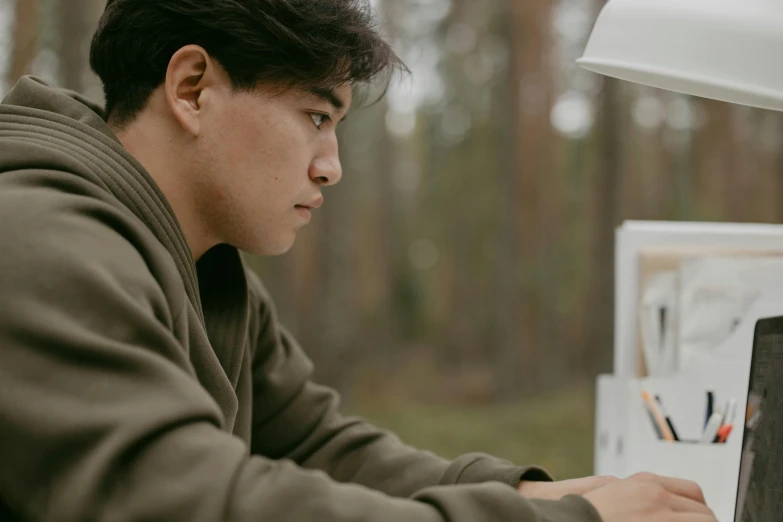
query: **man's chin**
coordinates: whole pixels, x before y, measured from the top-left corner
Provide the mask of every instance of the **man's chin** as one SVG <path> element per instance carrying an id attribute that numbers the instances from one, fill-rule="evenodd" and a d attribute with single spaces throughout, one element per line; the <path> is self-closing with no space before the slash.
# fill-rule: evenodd
<path id="1" fill-rule="evenodd" d="M 294 244 L 295 238 L 295 233 L 291 233 L 290 237 L 284 238 L 279 238 L 275 241 L 261 241 L 249 248 L 242 249 L 252 254 L 260 256 L 280 256 L 290 251 Z"/>

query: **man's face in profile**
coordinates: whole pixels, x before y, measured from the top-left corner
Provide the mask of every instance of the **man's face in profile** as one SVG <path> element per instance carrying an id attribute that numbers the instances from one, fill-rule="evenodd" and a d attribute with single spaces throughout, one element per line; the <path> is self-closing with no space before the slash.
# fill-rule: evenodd
<path id="1" fill-rule="evenodd" d="M 201 135 L 196 143 L 199 175 L 194 178 L 203 208 L 203 217 L 222 240 L 239 248 L 260 255 L 274 255 L 283 253 L 292 247 L 298 229 L 310 221 L 311 211 L 324 203 L 320 188 L 338 183 L 342 175 L 335 127 L 344 117 L 352 102 L 352 88 L 346 84 L 333 89 L 310 90 L 298 88 L 284 90 L 260 87 L 252 92 L 233 91 L 227 82 L 212 91 L 213 98 Z"/>
<path id="2" fill-rule="evenodd" d="M 106 120 L 127 150 L 150 172 L 173 208 L 196 260 L 216 244 L 227 244 L 258 255 L 282 254 L 292 246 L 297 230 L 310 220 L 311 211 L 322 204 L 321 187 L 337 183 L 342 177 L 335 129 L 352 104 L 352 88 L 390 80 L 395 72 L 407 69 L 379 31 L 368 0 L 296 0 L 280 2 L 253 0 L 111 0 L 101 18 L 90 46 L 90 66 L 104 84 Z"/>

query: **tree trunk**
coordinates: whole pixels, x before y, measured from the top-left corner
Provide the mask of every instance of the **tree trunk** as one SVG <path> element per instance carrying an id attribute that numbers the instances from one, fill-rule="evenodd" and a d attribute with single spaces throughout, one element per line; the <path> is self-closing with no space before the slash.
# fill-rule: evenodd
<path id="1" fill-rule="evenodd" d="M 710 100 L 701 101 L 708 118 L 706 126 L 695 133 L 692 150 L 695 190 L 702 208 L 707 209 L 705 218 L 723 221 L 731 218 L 731 173 L 734 163 L 733 123 L 731 115 L 731 106 L 727 103 Z"/>
<path id="2" fill-rule="evenodd" d="M 543 321 L 541 292 L 547 291 L 541 284 L 542 269 L 541 234 L 543 229 L 541 203 L 543 196 L 542 177 L 552 175 L 552 164 L 549 157 L 551 142 L 551 125 L 549 119 L 552 90 L 550 70 L 551 65 L 548 53 L 550 48 L 552 0 L 511 1 L 511 32 L 510 75 L 513 139 L 512 171 L 516 177 L 512 204 L 516 223 L 516 230 L 512 240 L 517 242 L 513 249 L 518 254 L 517 267 L 508 275 L 516 281 L 520 277 L 523 283 L 517 292 L 513 309 L 516 323 L 517 346 L 523 356 L 522 367 L 517 364 L 517 355 L 508 354 L 509 364 L 499 361 L 498 366 L 507 366 L 499 385 L 499 395 L 506 399 L 519 390 L 533 392 L 541 387 L 541 354 L 546 348 L 541 334 Z"/>
<path id="3" fill-rule="evenodd" d="M 39 8 L 37 0 L 16 0 L 14 21 L 12 27 L 13 35 L 12 48 L 9 66 L 6 76 L 6 81 L 9 88 L 15 84 L 19 78 L 30 73 L 32 64 L 37 52 L 39 25 Z"/>
<path id="4" fill-rule="evenodd" d="M 591 282 L 588 301 L 589 325 L 587 344 L 584 352 L 583 367 L 589 370 L 589 375 L 594 376 L 611 370 L 613 347 L 614 302 L 614 269 L 615 231 L 617 224 L 618 186 L 621 174 L 622 163 L 620 153 L 623 146 L 622 112 L 618 81 L 610 78 L 604 78 L 603 88 L 600 96 L 598 164 L 594 186 L 596 201 L 594 215 L 593 270 L 594 276 Z"/>
<path id="5" fill-rule="evenodd" d="M 497 235 L 496 264 L 494 271 L 494 310 L 493 319 L 494 329 L 492 337 L 495 352 L 493 373 L 496 383 L 496 398 L 501 399 L 511 399 L 515 395 L 520 384 L 521 350 L 517 338 L 518 324 L 515 310 L 520 289 L 518 259 L 520 248 L 517 233 L 516 198 L 519 182 L 515 167 L 515 133 L 503 132 L 503 156 L 505 160 L 501 164 L 501 171 L 498 176 L 500 187 L 499 231 Z M 510 130 L 514 124 L 508 117 L 508 111 L 502 110 L 501 104 L 496 104 L 497 120 L 504 123 L 504 128 Z M 509 101 L 515 95 L 507 93 Z"/>
<path id="6" fill-rule="evenodd" d="M 60 63 L 61 79 L 61 86 L 83 94 L 85 85 L 85 71 L 88 60 L 88 42 L 91 36 L 87 10 L 83 8 L 78 8 L 71 2 L 60 0 L 56 8 L 59 24 L 59 38 L 57 51 Z"/>

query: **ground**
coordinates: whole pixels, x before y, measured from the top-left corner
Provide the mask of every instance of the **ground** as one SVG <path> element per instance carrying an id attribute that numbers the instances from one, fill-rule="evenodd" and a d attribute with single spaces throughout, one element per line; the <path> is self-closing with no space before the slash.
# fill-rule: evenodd
<path id="1" fill-rule="evenodd" d="M 504 405 L 475 406 L 425 404 L 409 399 L 374 400 L 357 401 L 348 407 L 348 413 L 360 415 L 376 425 L 394 431 L 406 443 L 432 451 L 447 458 L 452 458 L 468 452 L 483 451 L 510 460 L 518 464 L 534 464 L 543 466 L 559 479 L 591 475 L 593 466 L 593 398 L 585 389 L 578 389 L 535 399 Z"/>

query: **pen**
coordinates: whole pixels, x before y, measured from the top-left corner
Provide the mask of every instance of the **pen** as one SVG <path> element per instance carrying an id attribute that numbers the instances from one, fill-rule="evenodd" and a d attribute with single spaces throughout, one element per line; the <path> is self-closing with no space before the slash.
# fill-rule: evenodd
<path id="1" fill-rule="evenodd" d="M 726 414 L 724 420 L 724 425 L 732 425 L 736 414 L 737 403 L 735 399 L 731 398 L 728 402 L 725 410 Z"/>
<path id="2" fill-rule="evenodd" d="M 712 443 L 716 438 L 719 430 L 723 421 L 723 415 L 719 412 L 714 412 L 711 416 L 703 432 L 702 436 L 699 441 L 703 443 Z"/>
<path id="3" fill-rule="evenodd" d="M 707 391 L 707 403 L 705 419 L 705 428 L 706 428 L 713 414 L 714 402 L 714 393 L 711 391 Z"/>
<path id="4" fill-rule="evenodd" d="M 661 413 L 665 420 L 667 425 L 671 432 L 674 441 L 678 441 L 680 440 L 669 415 L 664 406 L 660 395 L 656 395 L 655 398 L 658 405 L 660 409 Z"/>
<path id="5" fill-rule="evenodd" d="M 717 439 L 717 443 L 725 443 L 733 428 L 733 424 L 725 424 L 718 430 Z"/>
<path id="6" fill-rule="evenodd" d="M 737 405 L 735 398 L 731 398 L 728 402 L 726 408 L 726 414 L 723 420 L 723 422 L 717 433 L 715 440 L 712 442 L 721 443 L 725 443 L 733 428 L 733 424 Z"/>
<path id="7" fill-rule="evenodd" d="M 646 407 L 653 417 L 656 425 L 660 431 L 663 439 L 669 442 L 674 441 L 674 437 L 660 410 L 652 399 L 650 395 L 646 390 L 642 390 L 642 397 Z"/>

